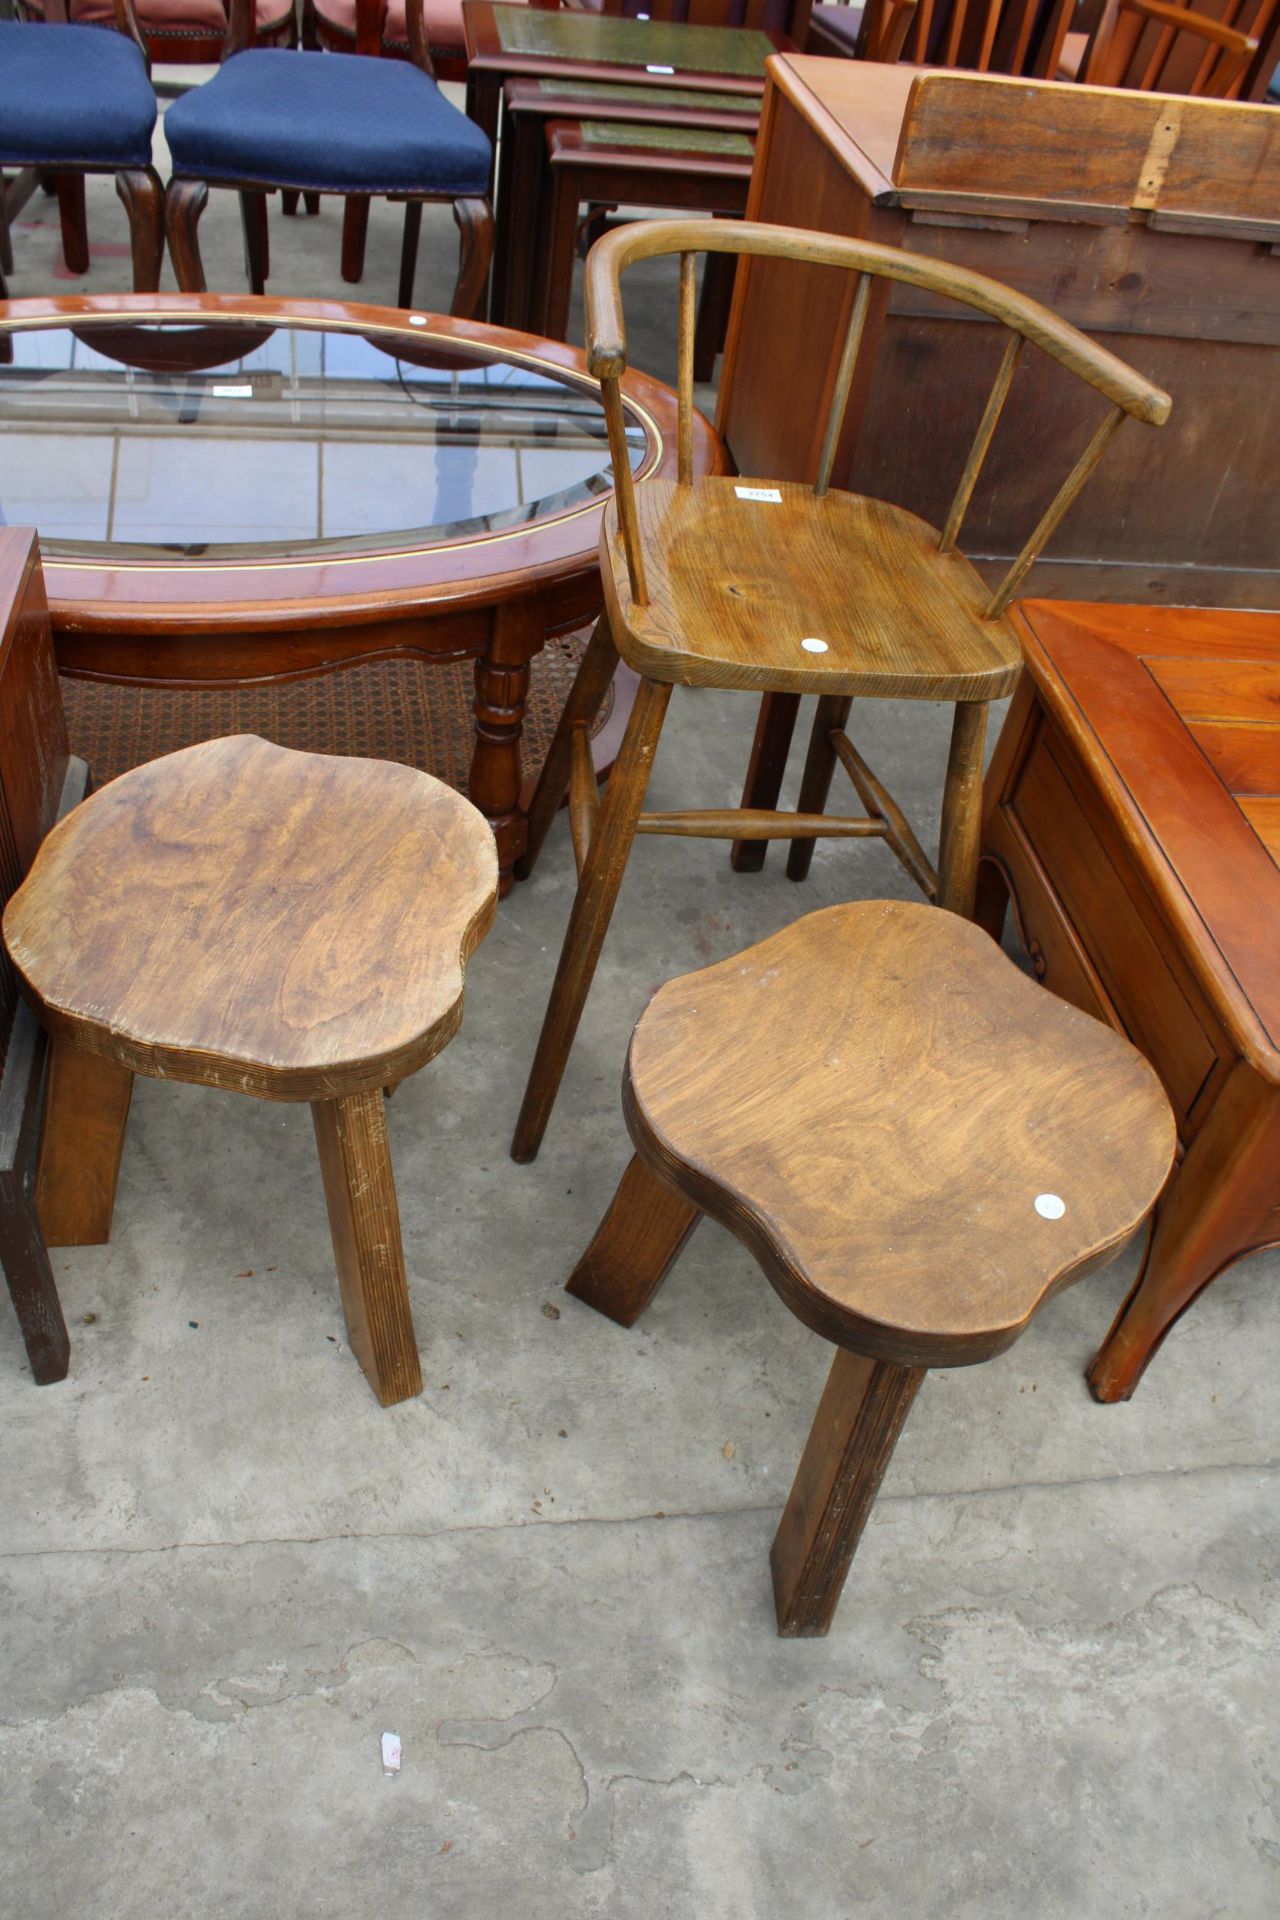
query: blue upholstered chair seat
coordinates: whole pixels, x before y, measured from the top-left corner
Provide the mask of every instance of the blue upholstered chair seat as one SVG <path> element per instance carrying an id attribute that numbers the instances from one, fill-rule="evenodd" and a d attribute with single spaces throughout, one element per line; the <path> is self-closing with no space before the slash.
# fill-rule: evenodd
<path id="1" fill-rule="evenodd" d="M 412 65 L 386 58 L 346 56 L 278 49 L 255 49 L 227 60 L 211 80 L 167 109 L 164 126 L 176 177 L 233 182 L 244 181 L 341 193 L 381 194 L 399 192 L 462 196 L 487 194 L 491 152 L 486 135 L 443 97 L 434 81 Z"/>
<path id="2" fill-rule="evenodd" d="M 139 49 L 121 34 L 93 27 L 62 24 L 32 24 L 0 21 L 0 164 L 58 163 L 108 170 L 149 167 L 157 108 L 154 93 Z"/>

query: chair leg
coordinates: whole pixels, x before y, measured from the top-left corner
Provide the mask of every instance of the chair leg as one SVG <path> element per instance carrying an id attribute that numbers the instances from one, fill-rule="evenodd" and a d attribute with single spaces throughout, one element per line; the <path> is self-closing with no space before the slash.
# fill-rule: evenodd
<path id="1" fill-rule="evenodd" d="M 89 270 L 90 261 L 85 196 L 85 179 L 82 173 L 59 173 L 54 176 L 59 209 L 62 249 L 65 263 L 70 273 L 83 274 Z"/>
<path id="2" fill-rule="evenodd" d="M 132 255 L 133 289 L 139 293 L 158 291 L 164 248 L 164 189 L 156 172 L 149 168 L 122 171 L 115 176 L 116 189 L 129 218 Z"/>
<path id="3" fill-rule="evenodd" d="M 110 1239 L 113 1210 L 133 1083 L 133 1073 L 117 1062 L 58 1038 L 52 1043 L 46 1088 L 43 1133 L 36 1180 L 36 1207 L 46 1243 L 51 1247 L 104 1244 Z"/>
<path id="4" fill-rule="evenodd" d="M 699 1208 L 658 1181 L 638 1154 L 630 1161 L 606 1215 L 566 1285 L 566 1291 L 624 1327 L 631 1327 L 649 1305 L 701 1217 Z"/>
<path id="5" fill-rule="evenodd" d="M 641 681 L 616 764 L 608 781 L 582 871 L 512 1146 L 512 1158 L 521 1163 L 536 1157 L 574 1039 L 620 887 L 671 693 L 671 686 L 645 679 Z"/>
<path id="6" fill-rule="evenodd" d="M 871 1360 L 841 1348 L 837 1353 L 770 1553 L 779 1634 L 783 1637 L 820 1637 L 828 1632 L 859 1539 L 900 1433 L 926 1370 Z"/>
<path id="7" fill-rule="evenodd" d="M 423 204 L 419 201 L 409 200 L 405 204 L 397 305 L 402 309 L 409 309 L 413 303 L 413 292 L 417 263 Z"/>
<path id="8" fill-rule="evenodd" d="M 460 242 L 459 269 L 450 311 L 453 318 L 482 319 L 493 248 L 493 219 L 490 201 L 482 197 L 459 198 L 453 202 L 453 215 L 459 230 Z"/>
<path id="9" fill-rule="evenodd" d="M 239 196 L 244 247 L 246 275 L 254 295 L 263 295 L 269 272 L 269 248 L 266 194 L 260 192 L 240 191 Z"/>
<path id="10" fill-rule="evenodd" d="M 0 1257 L 34 1379 L 38 1385 L 52 1384 L 66 1377 L 69 1368 L 70 1342 L 44 1239 L 21 1173 L 15 1170 L 0 1175 Z"/>
<path id="11" fill-rule="evenodd" d="M 799 812 L 823 813 L 828 796 L 837 758 L 830 737 L 833 731 L 843 729 L 848 720 L 853 701 L 843 696 L 821 696 L 818 702 L 803 772 L 798 804 Z M 800 882 L 808 876 L 816 842 L 813 838 L 793 840 L 790 844 L 786 872 L 789 879 Z"/>
<path id="12" fill-rule="evenodd" d="M 982 799 L 983 751 L 987 708 L 984 702 L 960 702 L 956 703 L 943 798 L 938 873 L 937 904 L 963 917 L 973 918 L 977 885 Z"/>
<path id="13" fill-rule="evenodd" d="M 762 697 L 741 804 L 743 808 L 771 810 L 777 806 L 800 704 L 800 695 L 788 693 L 766 693 Z M 763 868 L 769 842 L 763 841 L 734 841 L 731 850 L 731 867 L 738 872 L 755 872 Z"/>
<path id="14" fill-rule="evenodd" d="M 407 1289 L 399 1216 L 382 1093 L 377 1090 L 311 1105 L 345 1317 L 351 1347 L 382 1406 L 393 1405 L 421 1393 L 422 1378 Z"/>
<path id="15" fill-rule="evenodd" d="M 304 213 L 308 217 L 317 217 L 321 210 L 321 195 L 319 191 L 309 191 L 304 191 L 303 198 Z"/>
<path id="16" fill-rule="evenodd" d="M 198 243 L 197 226 L 208 202 L 208 186 L 203 180 L 170 180 L 165 195 L 165 223 L 170 256 L 179 289 L 187 293 L 202 293 L 207 289 Z"/>
<path id="17" fill-rule="evenodd" d="M 515 866 L 515 875 L 522 880 L 530 875 L 551 824 L 569 788 L 573 735 L 579 725 L 591 729 L 613 678 L 618 660 L 606 614 L 598 618 L 568 697 L 559 718 L 551 746 L 542 767 L 529 810 L 525 852 Z"/>
<path id="18" fill-rule="evenodd" d="M 358 284 L 363 277 L 370 203 L 368 195 L 346 197 L 344 209 L 340 267 L 342 279 L 349 284 Z"/>

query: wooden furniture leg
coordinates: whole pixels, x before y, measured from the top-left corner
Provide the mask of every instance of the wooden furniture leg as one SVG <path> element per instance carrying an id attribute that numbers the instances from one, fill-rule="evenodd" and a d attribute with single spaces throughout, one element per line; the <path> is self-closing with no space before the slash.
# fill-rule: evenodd
<path id="1" fill-rule="evenodd" d="M 267 203 L 265 193 L 242 191 L 239 195 L 244 243 L 246 273 L 253 293 L 261 296 L 265 291 L 265 282 L 269 275 L 269 248 L 267 218 Z"/>
<path id="2" fill-rule="evenodd" d="M 659 1182 L 639 1155 L 633 1155 L 603 1221 L 566 1284 L 566 1291 L 623 1327 L 631 1327 L 648 1306 L 701 1218 L 699 1208 Z"/>
<path id="3" fill-rule="evenodd" d="M 599 616 L 563 708 L 528 811 L 525 851 L 515 865 L 516 877 L 523 880 L 530 875 L 553 820 L 569 788 L 574 733 L 578 727 L 592 728 L 616 670 L 618 658 L 606 615 Z"/>
<path id="4" fill-rule="evenodd" d="M 783 1637 L 819 1637 L 828 1631 L 856 1548 L 898 1438 L 927 1369 L 874 1361 L 843 1348 L 837 1351 L 770 1554 L 779 1634 Z"/>
<path id="5" fill-rule="evenodd" d="M 359 283 L 363 277 L 370 203 L 369 195 L 349 195 L 345 201 L 341 247 L 340 271 L 343 281 L 352 284 Z"/>
<path id="6" fill-rule="evenodd" d="M 89 270 L 90 260 L 85 197 L 85 176 L 78 173 L 56 173 L 55 185 L 58 202 L 62 249 L 66 266 L 71 273 L 84 274 Z"/>
<path id="7" fill-rule="evenodd" d="M 55 1383 L 65 1378 L 69 1368 L 70 1342 L 40 1224 L 22 1174 L 12 1171 L 0 1172 L 0 1257 L 34 1379 L 40 1385 Z"/>
<path id="8" fill-rule="evenodd" d="M 200 293 L 206 291 L 206 282 L 199 250 L 197 232 L 199 221 L 208 203 L 208 185 L 200 180 L 171 180 L 165 192 L 165 224 L 170 255 L 179 289 L 183 292 Z"/>
<path id="9" fill-rule="evenodd" d="M 36 1209 L 48 1246 L 100 1245 L 109 1241 L 118 1177 L 134 1075 L 119 1063 L 60 1039 L 53 1039 L 48 1071 L 43 1136 L 36 1181 Z"/>
<path id="10" fill-rule="evenodd" d="M 608 781 L 582 870 L 512 1146 L 512 1158 L 521 1163 L 536 1157 L 585 1003 L 624 873 L 672 689 L 667 685 L 645 679 L 640 684 L 617 761 Z"/>
<path id="11" fill-rule="evenodd" d="M 1240 1062 L 1172 1176 L 1158 1205 L 1141 1270 L 1106 1338 L 1085 1374 L 1094 1398 L 1109 1404 L 1129 1398 L 1167 1333 L 1200 1293 L 1236 1259 L 1280 1239 L 1276 1208 L 1277 1168 L 1280 1164 L 1280 1113 L 1271 1090 Z"/>
<path id="12" fill-rule="evenodd" d="M 397 298 L 397 304 L 402 309 L 409 309 L 413 303 L 413 291 L 416 274 L 422 215 L 422 201 L 410 200 L 405 203 Z"/>
<path id="13" fill-rule="evenodd" d="M 550 166 L 545 187 L 547 213 L 544 231 L 546 248 L 540 268 L 535 269 L 532 319 L 534 330 L 546 338 L 562 340 L 567 338 L 569 316 L 571 306 L 579 203 L 576 178 L 568 168 Z"/>
<path id="14" fill-rule="evenodd" d="M 800 695 L 788 693 L 766 693 L 762 698 L 741 802 L 742 808 L 773 810 L 777 805 L 800 705 Z M 732 843 L 730 859 L 732 868 L 739 872 L 755 872 L 763 868 L 769 842 L 739 840 Z"/>
<path id="15" fill-rule="evenodd" d="M 129 221 L 132 257 L 133 289 L 136 293 L 158 291 L 164 248 L 164 188 L 153 169 L 120 171 L 115 177 L 116 190 L 126 210 Z"/>
<path id="16" fill-rule="evenodd" d="M 490 202 L 482 197 L 458 198 L 453 203 L 453 215 L 459 230 L 460 244 L 459 269 L 450 311 L 453 317 L 478 320 L 483 314 L 493 249 L 493 220 Z"/>
<path id="17" fill-rule="evenodd" d="M 531 659 L 545 641 L 546 609 L 541 599 L 502 603 L 493 614 L 489 647 L 475 662 L 475 744 L 469 779 L 469 798 L 489 819 L 498 847 L 501 895 L 510 891 L 516 859 L 524 852 L 526 822 L 521 807 L 521 744 L 528 690 Z"/>
<path id="18" fill-rule="evenodd" d="M 958 702 L 955 708 L 942 805 L 937 904 L 968 919 L 973 915 L 976 894 L 982 805 L 983 750 L 987 708 L 984 702 Z"/>
<path id="19" fill-rule="evenodd" d="M 400 1225 L 383 1098 L 379 1090 L 311 1104 L 345 1318 L 351 1347 L 382 1406 L 395 1404 L 421 1393 L 422 1378 L 407 1289 Z"/>
<path id="20" fill-rule="evenodd" d="M 851 699 L 835 696 L 821 696 L 818 702 L 808 748 L 797 805 L 800 812 L 820 814 L 824 811 L 836 762 L 836 755 L 831 740 L 831 732 L 845 728 L 852 706 Z M 800 882 L 808 876 L 816 843 L 813 838 L 794 840 L 790 843 L 786 870 L 787 878 Z"/>

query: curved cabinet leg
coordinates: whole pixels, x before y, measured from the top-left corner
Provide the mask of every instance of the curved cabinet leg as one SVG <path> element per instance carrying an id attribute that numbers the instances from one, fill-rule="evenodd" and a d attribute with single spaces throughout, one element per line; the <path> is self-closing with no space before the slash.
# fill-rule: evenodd
<path id="1" fill-rule="evenodd" d="M 800 695 L 774 692 L 762 696 L 741 803 L 744 809 L 773 810 L 777 806 L 800 704 Z M 761 841 L 735 841 L 731 846 L 730 863 L 735 872 L 754 872 L 763 869 L 769 842 Z"/>
<path id="2" fill-rule="evenodd" d="M 838 1350 L 770 1553 L 779 1635 L 783 1637 L 820 1637 L 828 1632 L 859 1539 L 905 1420 L 927 1370 L 871 1360 L 847 1350 Z"/>
<path id="3" fill-rule="evenodd" d="M 566 1285 L 566 1291 L 624 1327 L 631 1327 L 646 1309 L 702 1216 L 698 1207 L 658 1182 L 639 1155 L 634 1155 L 628 1166 L 605 1216 Z"/>
<path id="4" fill-rule="evenodd" d="M 118 1063 L 60 1039 L 53 1040 L 46 1087 L 42 1140 L 36 1180 L 36 1207 L 46 1242 L 50 1247 L 101 1244 L 109 1241 L 120 1165 L 133 1084 L 133 1073 Z"/>
<path id="5" fill-rule="evenodd" d="M 830 735 L 846 726 L 852 705 L 851 699 L 837 696 L 822 696 L 818 701 L 797 803 L 799 812 L 822 813 L 825 809 L 836 761 Z M 786 870 L 787 878 L 800 882 L 808 875 L 816 842 L 811 838 L 793 840 L 790 844 Z"/>
<path id="6" fill-rule="evenodd" d="M 376 1091 L 311 1105 L 345 1317 L 351 1346 L 382 1406 L 395 1404 L 421 1393 L 422 1378 L 407 1289 L 399 1216 L 382 1093 Z"/>
<path id="7" fill-rule="evenodd" d="M 122 171 L 115 176 L 116 189 L 129 218 L 132 257 L 133 291 L 141 293 L 158 291 L 164 248 L 164 189 L 154 169 Z"/>
<path id="8" fill-rule="evenodd" d="M 450 311 L 452 316 L 467 319 L 483 317 L 484 305 L 493 248 L 493 219 L 490 201 L 486 198 L 472 197 L 453 201 L 453 215 L 459 230 L 460 242 L 459 270 Z"/>
<path id="9" fill-rule="evenodd" d="M 182 292 L 199 293 L 207 290 L 198 244 L 197 232 L 199 221 L 208 203 L 208 186 L 203 180 L 170 180 L 165 196 L 165 222 L 170 256 L 179 288 Z"/>
<path id="10" fill-rule="evenodd" d="M 1280 1239 L 1280 1220 L 1275 1211 L 1280 1195 L 1280 1093 L 1265 1086 L 1244 1064 L 1239 1064 L 1205 1120 L 1158 1203 L 1153 1230 L 1139 1276 L 1085 1377 L 1096 1399 L 1110 1403 L 1130 1398 L 1151 1358 L 1180 1316 L 1221 1272 L 1244 1254 Z"/>

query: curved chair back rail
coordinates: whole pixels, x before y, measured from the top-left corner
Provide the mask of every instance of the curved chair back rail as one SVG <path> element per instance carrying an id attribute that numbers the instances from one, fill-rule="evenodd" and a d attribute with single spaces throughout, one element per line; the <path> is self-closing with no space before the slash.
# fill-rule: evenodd
<path id="1" fill-rule="evenodd" d="M 813 490 L 818 496 L 827 492 L 875 282 L 896 282 L 964 305 L 1009 329 L 1010 337 L 941 534 L 941 551 L 953 548 L 1010 388 L 1024 343 L 1031 342 L 1111 405 L 987 605 L 984 617 L 994 619 L 1006 610 L 1020 583 L 1091 474 L 1126 416 L 1157 427 L 1168 420 L 1171 396 L 1107 350 L 1031 298 L 973 271 L 879 244 L 752 222 L 657 221 L 624 227 L 597 242 L 585 264 L 588 364 L 602 385 L 617 484 L 618 514 L 633 596 L 639 606 L 648 602 L 635 507 L 635 487 L 625 455 L 625 432 L 619 383 L 628 361 L 620 282 L 623 272 L 637 261 L 678 254 L 681 262 L 679 355 L 680 481 L 692 484 L 694 272 L 697 253 L 716 253 L 799 261 L 840 269 L 858 276 L 826 421 Z"/>

